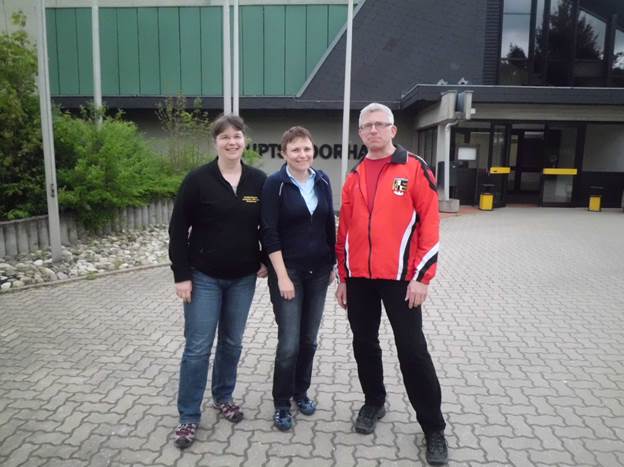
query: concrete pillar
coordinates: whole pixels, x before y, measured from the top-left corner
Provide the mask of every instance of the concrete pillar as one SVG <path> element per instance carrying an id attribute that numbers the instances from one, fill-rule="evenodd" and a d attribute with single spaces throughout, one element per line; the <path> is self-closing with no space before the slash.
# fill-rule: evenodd
<path id="1" fill-rule="evenodd" d="M 38 233 L 40 248 L 45 249 L 49 247 L 50 243 L 47 219 L 39 219 L 37 223 L 38 225 Z"/>
<path id="2" fill-rule="evenodd" d="M 29 253 L 29 246 L 28 231 L 26 226 L 26 222 L 18 222 L 14 225 L 16 226 L 16 231 L 18 251 L 21 254 L 25 254 Z"/>
<path id="3" fill-rule="evenodd" d="M 35 251 L 40 248 L 40 247 L 37 229 L 37 220 L 34 219 L 28 222 L 28 232 L 29 248 L 29 252 Z"/>
<path id="4" fill-rule="evenodd" d="M 2 225 L 0 225 L 0 258 L 6 256 L 6 252 L 4 234 L 4 229 Z"/>

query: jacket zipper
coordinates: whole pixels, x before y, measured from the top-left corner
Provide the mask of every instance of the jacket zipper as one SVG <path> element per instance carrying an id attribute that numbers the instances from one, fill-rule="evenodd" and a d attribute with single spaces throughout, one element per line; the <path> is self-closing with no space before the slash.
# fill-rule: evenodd
<path id="1" fill-rule="evenodd" d="M 382 168 L 378 176 L 377 181 L 377 185 L 375 190 L 375 194 L 373 200 L 370 213 L 369 214 L 368 232 L 369 242 L 369 255 L 368 264 L 369 274 L 369 278 L 372 279 L 372 221 L 375 202 L 377 195 L 377 193 L 379 182 L 388 165 L 387 162 Z"/>

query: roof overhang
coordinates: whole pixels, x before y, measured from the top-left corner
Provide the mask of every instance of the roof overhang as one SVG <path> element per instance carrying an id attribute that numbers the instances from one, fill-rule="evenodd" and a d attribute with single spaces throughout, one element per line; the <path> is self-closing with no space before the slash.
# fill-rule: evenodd
<path id="1" fill-rule="evenodd" d="M 590 105 L 624 105 L 624 88 L 592 88 L 570 87 L 541 87 L 519 86 L 494 86 L 484 85 L 448 86 L 420 84 L 415 86 L 402 97 L 401 108 L 406 109 L 414 106 L 421 107 L 429 103 L 439 101 L 444 93 L 454 90 L 458 92 L 473 90 L 473 103 L 538 104 L 567 104 Z"/>

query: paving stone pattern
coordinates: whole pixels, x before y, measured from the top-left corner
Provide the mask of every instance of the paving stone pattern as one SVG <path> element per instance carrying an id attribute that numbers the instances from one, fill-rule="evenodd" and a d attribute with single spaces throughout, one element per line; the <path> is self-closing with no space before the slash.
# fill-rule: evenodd
<path id="1" fill-rule="evenodd" d="M 337 307 L 331 287 L 321 331 L 311 396 L 318 400 L 319 410 L 311 417 L 297 415 L 294 431 L 285 434 L 272 428 L 271 384 L 276 332 L 265 280 L 259 282 L 248 326 L 235 397 L 243 404 L 246 420 L 235 426 L 217 417 L 214 409 L 206 408 L 196 443 L 183 454 L 172 446 L 172 431 L 178 419 L 175 405 L 179 360 L 183 346 L 181 308 L 174 295 L 171 272 L 166 267 L 0 295 L 0 466 L 55 466 L 401 466 L 424 465 L 424 440 L 402 385 L 390 327 L 384 319 L 381 336 L 388 393 L 388 413 L 371 437 L 352 432 L 352 422 L 362 399 L 351 349 L 351 336 L 344 312 Z M 624 466 L 624 214 L 616 210 L 593 214 L 581 209 L 506 208 L 492 212 L 444 219 L 439 271 L 425 310 L 425 329 L 442 384 L 451 466 Z"/>

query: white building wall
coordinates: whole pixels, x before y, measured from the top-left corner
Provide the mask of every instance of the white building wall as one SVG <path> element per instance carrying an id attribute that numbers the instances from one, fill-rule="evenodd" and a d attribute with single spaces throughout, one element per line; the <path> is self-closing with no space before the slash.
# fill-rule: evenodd
<path id="1" fill-rule="evenodd" d="M 21 10 L 26 16 L 26 30 L 34 44 L 37 36 L 36 31 L 35 0 L 0 0 L 0 32 L 4 33 L 16 30 L 12 23 L 12 14 Z"/>
<path id="2" fill-rule="evenodd" d="M 315 158 L 313 167 L 324 171 L 329 175 L 332 185 L 335 209 L 339 209 L 341 174 L 341 157 L 335 157 L 335 147 L 341 145 L 342 121 L 342 111 L 309 111 L 242 111 L 241 114 L 249 128 L 248 135 L 258 150 L 258 144 L 269 145 L 279 145 L 282 133 L 287 129 L 296 125 L 303 126 L 310 130 L 313 136 L 315 145 L 325 152 L 325 156 L 331 150 L 330 158 L 324 158 L 319 155 Z M 160 150 L 167 149 L 163 141 L 165 136 L 162 131 L 154 113 L 150 111 L 128 112 L 128 118 L 135 121 L 147 137 L 153 141 L 155 148 Z M 394 141 L 415 152 L 415 132 L 411 120 L 397 118 L 398 135 Z M 274 147 L 268 149 L 257 166 L 268 174 L 275 172 L 282 166 L 283 160 L 279 157 L 278 150 Z M 357 145 L 357 151 L 360 152 L 362 145 L 357 132 L 358 113 L 353 111 L 350 126 L 350 146 Z M 348 163 L 349 170 L 358 161 L 351 156 Z M 205 148 L 213 152 L 208 141 Z"/>
<path id="3" fill-rule="evenodd" d="M 583 167 L 583 171 L 609 172 L 624 172 L 624 125 L 615 125 L 606 124 L 602 125 L 588 125 L 587 129 L 584 153 Z"/>

